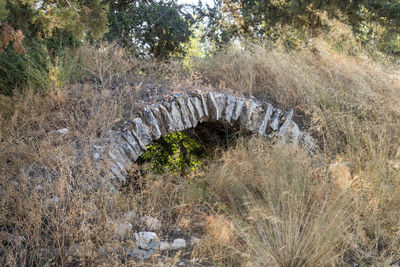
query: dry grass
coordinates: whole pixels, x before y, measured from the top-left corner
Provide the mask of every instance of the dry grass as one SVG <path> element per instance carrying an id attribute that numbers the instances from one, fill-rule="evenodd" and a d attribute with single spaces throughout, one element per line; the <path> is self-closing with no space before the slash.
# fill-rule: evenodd
<path id="1" fill-rule="evenodd" d="M 182 259 L 196 259 L 197 263 L 205 265 L 241 265 L 310 266 L 343 265 L 357 263 L 363 266 L 383 266 L 395 264 L 400 251 L 400 205 L 400 174 L 395 164 L 400 160 L 399 117 L 400 86 L 397 67 L 388 65 L 384 67 L 362 58 L 354 58 L 329 51 L 316 40 L 310 49 L 290 54 L 278 48 L 273 49 L 251 44 L 247 50 L 232 48 L 200 63 L 190 72 L 184 72 L 177 62 L 138 61 L 116 48 L 105 45 L 99 49 L 84 47 L 68 55 L 52 73 L 53 87 L 45 97 L 29 93 L 12 97 L 0 96 L 0 231 L 0 265 L 16 266 L 27 265 L 120 265 L 126 253 L 121 247 L 133 245 L 131 232 L 121 238 L 115 236 L 115 225 L 128 219 L 137 231 L 141 229 L 141 223 L 125 216 L 130 211 L 163 219 L 163 226 L 158 235 L 172 238 L 177 227 L 188 238 L 192 235 L 202 238 L 196 248 L 151 259 L 147 264 L 172 265 Z M 131 116 L 144 101 L 154 101 L 160 94 L 191 90 L 201 84 L 237 93 L 254 95 L 272 102 L 285 109 L 295 107 L 296 120 L 318 139 L 324 159 L 315 160 L 308 158 L 296 148 L 271 145 L 259 140 L 241 141 L 237 146 L 219 154 L 217 160 L 200 172 L 187 177 L 167 174 L 163 176 L 149 174 L 141 177 L 141 191 L 133 186 L 117 193 L 106 190 L 106 181 L 97 179 L 100 171 L 91 156 L 92 144 L 101 145 L 110 127 L 121 118 Z M 332 161 L 349 163 L 326 168 L 326 164 Z M 69 131 L 65 136 L 53 132 L 66 127 Z M 127 262 L 132 265 L 143 263 Z"/>
<path id="2" fill-rule="evenodd" d="M 229 234 L 220 227 L 217 236 L 211 231 L 213 237 L 241 255 L 244 264 L 248 266 L 327 266 L 336 262 L 343 253 L 350 224 L 349 211 L 351 201 L 348 193 L 337 190 L 327 174 L 312 167 L 311 160 L 295 148 L 269 145 L 260 140 L 254 139 L 247 142 L 241 142 L 237 147 L 226 152 L 220 161 L 211 166 L 206 178 L 212 196 L 229 223 L 233 225 Z"/>

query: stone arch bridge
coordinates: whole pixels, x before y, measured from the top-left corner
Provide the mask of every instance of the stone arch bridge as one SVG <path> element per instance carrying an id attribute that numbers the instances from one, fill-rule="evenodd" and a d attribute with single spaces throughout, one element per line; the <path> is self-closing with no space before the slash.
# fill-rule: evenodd
<path id="1" fill-rule="evenodd" d="M 148 105 L 138 112 L 136 117 L 119 125 L 110 133 L 109 142 L 109 148 L 104 159 L 108 158 L 110 172 L 106 172 L 110 177 L 113 184 L 122 184 L 126 182 L 126 178 L 130 168 L 140 155 L 146 151 L 146 146 L 163 136 L 195 127 L 201 122 L 218 122 L 238 126 L 242 129 L 266 138 L 275 138 L 281 142 L 298 144 L 310 152 L 315 149 L 314 140 L 306 133 L 301 131 L 296 123 L 292 119 L 294 110 L 284 111 L 274 108 L 271 104 L 253 99 L 246 99 L 219 92 L 205 92 L 197 91 L 195 92 L 169 96 L 155 104 Z"/>

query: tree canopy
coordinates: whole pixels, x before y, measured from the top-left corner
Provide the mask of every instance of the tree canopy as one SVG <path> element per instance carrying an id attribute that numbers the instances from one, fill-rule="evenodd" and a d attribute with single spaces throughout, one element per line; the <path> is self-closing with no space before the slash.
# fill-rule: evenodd
<path id="1" fill-rule="evenodd" d="M 190 13 L 184 12 L 182 5 L 177 5 L 175 1 L 157 1 L 117 0 L 110 3 L 110 9 L 109 17 L 110 25 L 110 31 L 106 36 L 109 41 L 114 41 L 120 45 L 130 49 L 138 54 L 145 55 L 149 55 L 161 58 L 166 58 L 175 53 L 183 53 L 181 44 L 188 41 L 192 33 L 191 26 L 193 22 L 193 18 Z"/>

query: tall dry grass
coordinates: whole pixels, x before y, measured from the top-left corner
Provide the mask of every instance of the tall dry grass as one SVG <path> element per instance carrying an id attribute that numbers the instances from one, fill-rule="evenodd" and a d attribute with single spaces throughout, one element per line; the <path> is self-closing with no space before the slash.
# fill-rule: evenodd
<path id="1" fill-rule="evenodd" d="M 0 266 L 19 266 L 93 264 L 105 264 L 120 263 L 126 252 L 120 248 L 124 242 L 115 239 L 114 227 L 119 216 L 125 212 L 134 209 L 130 197 L 110 191 L 107 178 L 99 179 L 102 175 L 97 163 L 93 158 L 93 145 L 103 146 L 107 154 L 107 146 L 104 139 L 111 128 L 122 117 L 132 115 L 139 104 L 137 99 L 151 93 L 154 88 L 150 88 L 148 75 L 156 77 L 161 80 L 163 76 L 155 70 L 163 68 L 149 62 L 139 63 L 122 50 L 111 46 L 98 48 L 92 47 L 83 47 L 71 54 L 67 54 L 53 70 L 51 79 L 53 83 L 45 95 L 38 95 L 28 88 L 23 93 L 0 97 Z M 64 128 L 69 129 L 65 135 L 55 131 Z M 118 253 L 119 259 L 113 259 Z"/>
<path id="2" fill-rule="evenodd" d="M 284 109 L 295 108 L 295 120 L 316 138 L 324 155 L 333 161 L 347 161 L 351 166 L 350 182 L 357 201 L 354 222 L 354 234 L 352 238 L 352 249 L 346 252 L 347 257 L 361 264 L 379 266 L 397 257 L 399 250 L 399 238 L 398 220 L 400 212 L 400 206 L 396 203 L 400 186 L 399 182 L 400 174 L 398 168 L 392 168 L 400 159 L 400 116 L 399 102 L 400 98 L 400 79 L 398 66 L 393 64 L 381 65 L 365 57 L 353 57 L 330 50 L 328 45 L 319 40 L 313 40 L 313 45 L 299 52 L 289 53 L 279 47 L 268 47 L 251 43 L 245 49 L 229 48 L 213 57 L 199 62 L 197 69 L 205 83 L 237 91 L 273 102 Z"/>
<path id="3" fill-rule="evenodd" d="M 132 244 L 132 235 L 115 238 L 115 225 L 128 210 L 161 218 L 164 224 L 159 234 L 167 236 L 179 227 L 187 235 L 194 234 L 203 240 L 192 250 L 170 255 L 162 255 L 164 264 L 175 264 L 180 257 L 197 259 L 201 264 L 238 265 L 314 266 L 357 264 L 368 266 L 396 264 L 400 249 L 398 222 L 400 218 L 400 173 L 393 163 L 400 161 L 399 114 L 400 87 L 397 66 L 382 66 L 364 58 L 354 58 L 331 51 L 316 41 L 311 48 L 290 54 L 278 47 L 273 49 L 253 44 L 244 49 L 231 48 L 201 62 L 190 72 L 184 72 L 178 62 L 139 61 L 117 48 L 110 46 L 81 48 L 60 61 L 52 73 L 53 86 L 44 97 L 30 93 L 0 98 L 0 235 L 0 264 L 12 266 L 31 265 L 119 265 L 127 253 L 122 247 Z M 139 106 L 165 93 L 192 90 L 199 85 L 251 95 L 270 101 L 284 109 L 295 108 L 295 121 L 315 136 L 325 157 L 322 163 L 347 161 L 350 170 L 333 174 L 295 148 L 271 146 L 259 140 L 246 141 L 227 151 L 218 153 L 219 160 L 209 163 L 209 167 L 188 177 L 168 174 L 161 176 L 151 174 L 139 177 L 141 190 L 127 188 L 119 193 L 106 190 L 107 185 L 97 179 L 100 171 L 92 157 L 91 145 L 102 145 L 108 131 L 119 119 L 131 116 Z M 65 127 L 70 131 L 63 136 L 53 131 Z M 141 224 L 130 220 L 137 231 Z"/>
<path id="4" fill-rule="evenodd" d="M 346 240 L 350 227 L 350 214 L 351 198 L 350 192 L 342 192 L 337 189 L 327 173 L 313 167 L 312 161 L 305 154 L 294 147 L 280 146 L 272 146 L 259 139 L 252 139 L 248 141 L 242 141 L 235 147 L 224 153 L 220 160 L 211 165 L 204 179 L 207 183 L 210 194 L 217 205 L 216 209 L 221 210 L 227 224 L 232 223 L 231 239 L 225 238 L 225 246 L 229 247 L 232 253 L 237 253 L 241 256 L 243 265 L 250 266 L 331 266 L 340 262 L 346 245 Z"/>

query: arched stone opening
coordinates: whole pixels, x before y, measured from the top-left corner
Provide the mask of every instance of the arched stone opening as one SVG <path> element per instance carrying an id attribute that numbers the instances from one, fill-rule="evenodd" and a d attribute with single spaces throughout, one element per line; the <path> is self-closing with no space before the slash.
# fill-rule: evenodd
<path id="1" fill-rule="evenodd" d="M 283 142 L 297 143 L 309 150 L 314 149 L 314 143 L 311 137 L 306 133 L 302 132 L 293 120 L 293 110 L 283 111 L 266 102 L 253 99 L 245 99 L 228 94 L 211 92 L 205 93 L 196 90 L 196 92 L 167 96 L 160 102 L 146 106 L 131 120 L 122 123 L 110 134 L 111 146 L 108 154 L 112 162 L 110 175 L 113 182 L 120 184 L 126 182 L 126 176 L 131 166 L 153 141 L 169 134 L 185 131 L 190 132 L 189 129 L 195 129 L 198 134 L 207 135 L 207 131 L 211 126 L 218 127 L 227 127 L 244 132 L 260 135 L 265 138 L 276 138 Z"/>

